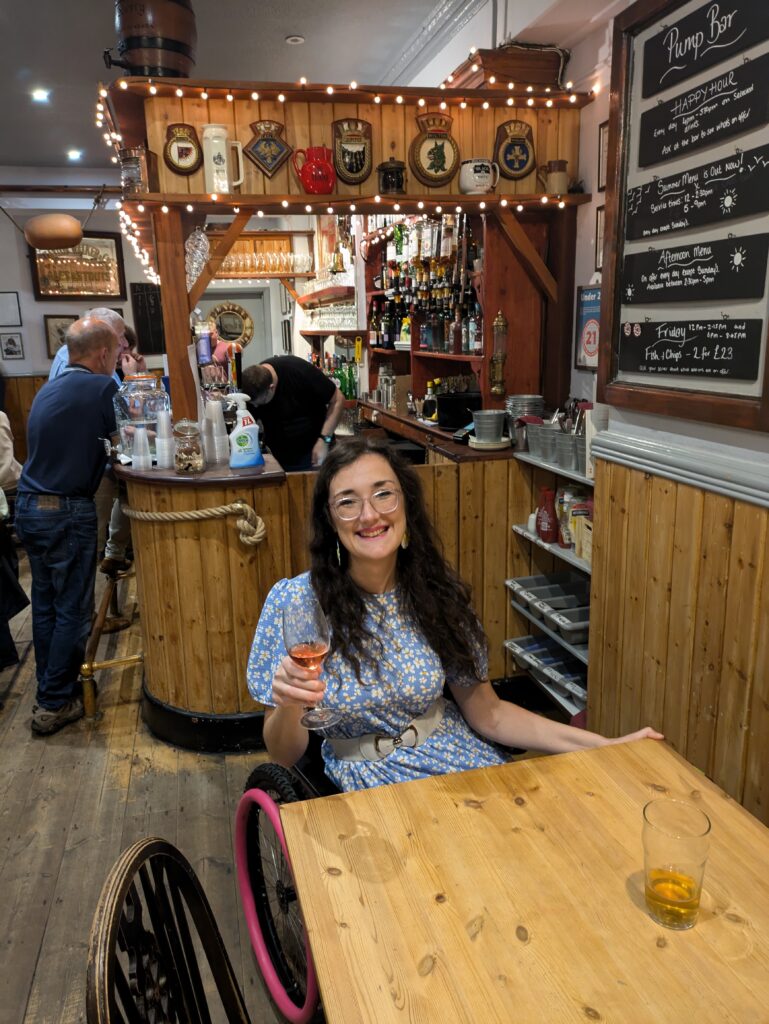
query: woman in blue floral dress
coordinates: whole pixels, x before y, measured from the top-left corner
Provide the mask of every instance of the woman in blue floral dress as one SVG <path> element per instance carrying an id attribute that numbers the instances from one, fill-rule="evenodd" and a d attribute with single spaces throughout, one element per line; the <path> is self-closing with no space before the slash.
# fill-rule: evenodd
<path id="1" fill-rule="evenodd" d="M 264 739 L 271 758 L 289 767 L 307 750 L 308 732 L 299 722 L 305 707 L 320 703 L 343 711 L 341 722 L 323 731 L 325 772 L 344 791 L 502 763 L 509 758 L 503 747 L 562 752 L 661 734 L 647 728 L 615 740 L 544 718 L 498 698 L 487 678 L 487 640 L 471 605 L 469 589 L 452 571 L 436 546 L 416 473 L 388 446 L 360 438 L 333 449 L 318 473 L 313 501 L 312 571 L 277 583 L 269 593 L 258 624 L 248 664 L 248 689 L 265 706 Z M 315 594 L 331 626 L 331 648 L 320 673 L 300 667 L 288 657 L 282 635 L 282 615 L 285 604 L 306 602 Z M 441 697 L 446 683 L 455 703 Z"/>

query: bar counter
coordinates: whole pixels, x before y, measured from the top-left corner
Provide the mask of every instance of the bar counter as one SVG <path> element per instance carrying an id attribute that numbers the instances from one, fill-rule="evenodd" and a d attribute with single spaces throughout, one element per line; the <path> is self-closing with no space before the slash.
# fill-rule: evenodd
<path id="1" fill-rule="evenodd" d="M 484 451 L 453 442 L 454 429 L 444 429 L 416 418 L 402 411 L 394 411 L 379 404 L 359 399 L 360 418 L 389 432 L 394 433 L 425 448 L 427 461 L 433 463 L 447 460 L 456 463 L 506 459 L 512 458 L 515 450 L 511 447 L 497 450 Z"/>
<path id="2" fill-rule="evenodd" d="M 242 500 L 262 519 L 266 533 L 262 541 L 254 546 L 241 541 L 237 513 L 214 518 L 145 521 L 131 519 L 144 652 L 143 714 L 151 730 L 162 739 L 190 748 L 208 750 L 248 749 L 261 746 L 262 713 L 248 693 L 245 675 L 248 654 L 259 614 L 269 589 L 278 579 L 291 574 L 288 534 L 288 490 L 284 471 L 270 454 L 265 456 L 265 466 L 243 469 L 216 466 L 186 477 L 171 470 L 135 471 L 124 466 L 115 470 L 128 487 L 128 509 L 151 514 L 207 511 Z"/>

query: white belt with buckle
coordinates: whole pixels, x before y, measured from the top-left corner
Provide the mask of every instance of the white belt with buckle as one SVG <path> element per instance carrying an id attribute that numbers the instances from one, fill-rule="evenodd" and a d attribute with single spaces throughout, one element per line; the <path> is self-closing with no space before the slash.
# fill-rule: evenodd
<path id="1" fill-rule="evenodd" d="M 380 761 L 400 747 L 412 748 L 421 745 L 435 730 L 442 720 L 445 710 L 445 698 L 439 697 L 424 714 L 413 719 L 399 735 L 392 736 L 384 734 L 369 733 L 358 737 L 327 739 L 336 757 L 342 760 L 353 761 Z"/>

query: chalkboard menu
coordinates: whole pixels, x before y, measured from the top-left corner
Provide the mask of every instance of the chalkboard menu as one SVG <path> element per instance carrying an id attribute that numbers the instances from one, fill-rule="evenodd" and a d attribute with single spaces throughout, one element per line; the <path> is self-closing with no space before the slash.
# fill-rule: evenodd
<path id="1" fill-rule="evenodd" d="M 610 112 L 609 166 L 602 294 L 598 396 L 611 404 L 769 430 L 769 361 L 766 356 L 769 306 L 769 0 L 640 0 L 615 19 L 611 93 L 617 98 Z"/>
<path id="2" fill-rule="evenodd" d="M 132 307 L 135 327 L 141 353 L 145 355 L 159 355 L 165 353 L 165 342 L 160 287 L 150 283 L 132 283 L 130 286 Z"/>

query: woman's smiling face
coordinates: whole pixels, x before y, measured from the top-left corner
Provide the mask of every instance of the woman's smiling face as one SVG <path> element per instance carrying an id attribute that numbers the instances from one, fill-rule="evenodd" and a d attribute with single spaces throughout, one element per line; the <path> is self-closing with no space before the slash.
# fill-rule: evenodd
<path id="1" fill-rule="evenodd" d="M 406 520 L 403 498 L 396 474 L 386 459 L 378 454 L 362 455 L 355 463 L 342 469 L 332 478 L 329 488 L 329 503 L 333 523 L 341 543 L 349 553 L 351 563 L 390 560 L 395 564 L 398 550 L 406 530 Z M 377 511 L 371 501 L 374 495 L 379 507 L 389 508 L 397 499 L 397 506 L 389 512 Z M 353 519 L 343 519 L 339 515 L 352 514 L 362 500 L 360 515 Z"/>

